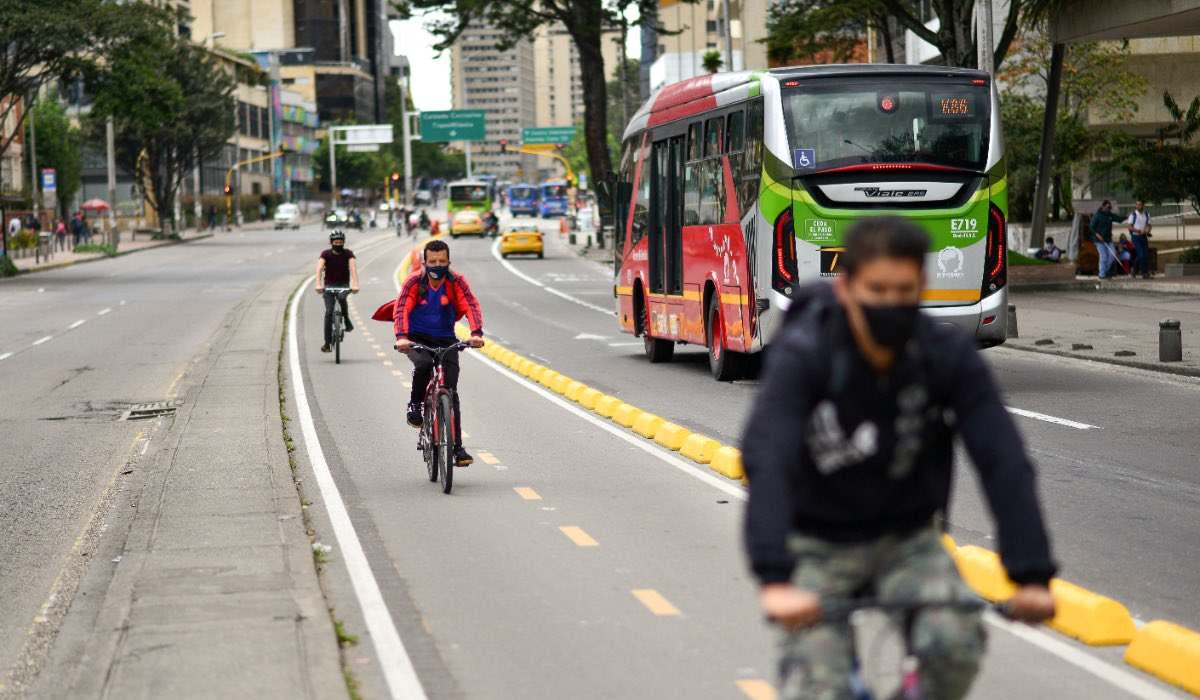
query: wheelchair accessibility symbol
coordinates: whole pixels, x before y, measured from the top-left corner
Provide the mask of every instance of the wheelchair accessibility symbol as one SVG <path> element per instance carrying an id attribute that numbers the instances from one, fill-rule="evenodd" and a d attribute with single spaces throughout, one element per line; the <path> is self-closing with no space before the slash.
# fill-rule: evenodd
<path id="1" fill-rule="evenodd" d="M 815 167 L 815 149 L 809 148 L 798 148 L 793 151 L 794 168 L 798 169 L 811 169 Z"/>

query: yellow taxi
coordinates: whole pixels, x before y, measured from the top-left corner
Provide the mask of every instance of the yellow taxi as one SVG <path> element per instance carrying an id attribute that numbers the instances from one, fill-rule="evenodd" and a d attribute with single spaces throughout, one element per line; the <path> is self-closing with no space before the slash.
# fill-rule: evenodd
<path id="1" fill-rule="evenodd" d="M 502 234 L 499 245 L 501 256 L 506 258 L 511 254 L 535 254 L 540 259 L 544 257 L 543 238 L 541 232 L 534 228 L 526 226 L 514 227 Z"/>
<path id="2" fill-rule="evenodd" d="M 478 212 L 470 210 L 461 210 L 455 213 L 451 221 L 450 230 L 451 236 L 455 237 L 468 234 L 483 235 L 484 229 L 481 216 Z"/>

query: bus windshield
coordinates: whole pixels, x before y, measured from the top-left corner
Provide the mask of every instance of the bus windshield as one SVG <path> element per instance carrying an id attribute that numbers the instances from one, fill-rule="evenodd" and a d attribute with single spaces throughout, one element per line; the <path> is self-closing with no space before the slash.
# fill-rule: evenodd
<path id="1" fill-rule="evenodd" d="M 525 199 L 536 196 L 536 193 L 533 187 L 524 186 L 510 188 L 510 196 L 515 198 Z"/>
<path id="2" fill-rule="evenodd" d="M 567 187 L 564 185 L 542 185 L 542 193 L 544 197 L 551 198 L 563 198 L 567 196 Z"/>
<path id="3" fill-rule="evenodd" d="M 783 108 L 795 168 L 802 173 L 866 163 L 926 163 L 982 171 L 987 160 L 990 119 L 989 88 L 964 80 L 850 79 L 804 80 L 783 92 Z"/>
<path id="4" fill-rule="evenodd" d="M 488 189 L 486 185 L 456 185 L 450 187 L 449 197 L 452 201 L 461 202 L 484 202 L 488 201 Z"/>

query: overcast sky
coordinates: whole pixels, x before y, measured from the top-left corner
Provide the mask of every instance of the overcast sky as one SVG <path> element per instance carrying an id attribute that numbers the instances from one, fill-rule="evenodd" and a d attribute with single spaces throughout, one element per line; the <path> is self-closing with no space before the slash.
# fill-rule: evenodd
<path id="1" fill-rule="evenodd" d="M 414 104 L 418 110 L 443 110 L 452 108 L 452 93 L 450 77 L 450 54 L 448 50 L 436 57 L 433 46 L 436 42 L 431 33 L 424 28 L 425 19 L 417 17 L 403 21 L 395 20 L 390 23 L 395 39 L 396 53 L 409 56 Z M 632 57 L 640 56 L 640 28 L 632 27 L 626 45 L 627 54 Z M 636 6 L 628 13 L 631 19 L 636 18 Z"/>

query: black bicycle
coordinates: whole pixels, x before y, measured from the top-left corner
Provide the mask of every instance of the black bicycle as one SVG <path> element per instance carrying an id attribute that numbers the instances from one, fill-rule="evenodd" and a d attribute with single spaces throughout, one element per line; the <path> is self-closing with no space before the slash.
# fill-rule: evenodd
<path id="1" fill-rule="evenodd" d="M 444 356 L 451 352 L 460 352 L 470 347 L 467 343 L 459 342 L 444 348 L 432 348 L 419 344 L 414 344 L 410 347 L 415 351 L 428 353 L 433 358 L 433 372 L 425 391 L 423 406 L 423 420 L 418 439 L 418 449 L 423 453 L 430 482 L 440 482 L 444 494 L 450 494 L 452 487 L 455 462 L 455 439 L 459 419 L 455 409 L 454 390 L 446 385 L 443 364 Z"/>
<path id="2" fill-rule="evenodd" d="M 327 295 L 332 295 L 336 297 L 333 306 L 333 313 L 331 337 L 331 342 L 335 360 L 335 364 L 340 364 L 340 346 L 345 336 L 345 320 L 342 312 L 341 299 L 352 292 L 350 288 L 326 287 L 323 293 Z"/>
<path id="3" fill-rule="evenodd" d="M 841 600 L 821 600 L 821 622 L 848 623 L 853 615 L 859 611 L 872 610 L 886 614 L 897 622 L 903 641 L 903 651 L 899 665 L 899 685 L 895 692 L 888 696 L 886 700 L 929 700 L 929 694 L 921 687 L 920 662 L 913 645 L 913 633 L 917 616 L 922 611 L 936 608 L 966 611 L 981 611 L 987 608 L 993 609 L 1005 617 L 1010 617 L 1010 609 L 1007 603 L 990 604 L 979 598 L 967 598 L 931 601 L 909 600 L 881 600 L 873 598 L 853 598 Z M 854 700 L 878 700 L 868 685 L 858 653 L 854 625 L 849 625 L 853 651 L 851 686 L 854 692 Z"/>

